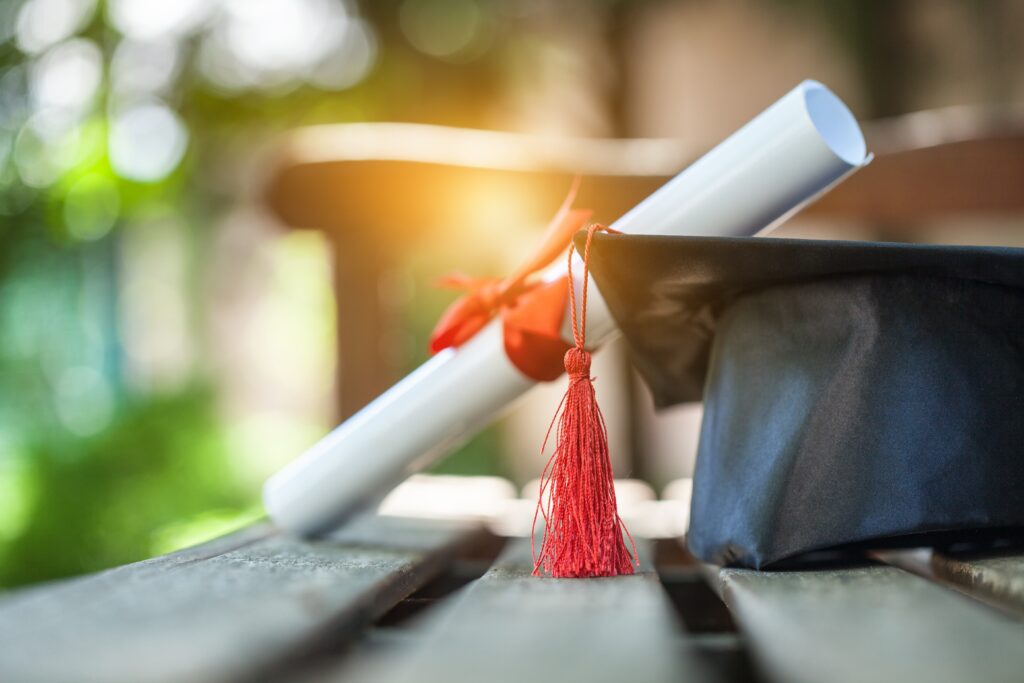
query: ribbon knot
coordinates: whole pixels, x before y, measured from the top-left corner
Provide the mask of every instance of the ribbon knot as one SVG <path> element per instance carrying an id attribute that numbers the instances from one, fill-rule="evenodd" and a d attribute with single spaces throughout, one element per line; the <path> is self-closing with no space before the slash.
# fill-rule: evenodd
<path id="1" fill-rule="evenodd" d="M 591 215 L 592 211 L 571 208 L 581 180 L 577 176 L 560 208 L 548 225 L 534 249 L 522 265 L 506 278 L 485 277 L 477 278 L 457 273 L 444 276 L 437 281 L 438 286 L 462 290 L 467 292 L 448 307 L 436 325 L 431 335 L 429 348 L 435 354 L 447 348 L 456 348 L 467 342 L 496 317 L 502 316 L 505 353 L 515 366 L 528 377 L 540 381 L 554 380 L 563 372 L 562 357 L 569 345 L 561 337 L 561 328 L 569 297 L 569 289 L 564 276 L 545 283 L 536 274 L 559 256 L 570 242 L 573 234 L 584 227 Z"/>

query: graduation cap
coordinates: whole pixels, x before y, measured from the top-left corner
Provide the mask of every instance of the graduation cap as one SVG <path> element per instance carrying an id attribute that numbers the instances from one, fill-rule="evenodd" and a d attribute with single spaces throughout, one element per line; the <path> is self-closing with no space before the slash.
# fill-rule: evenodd
<path id="1" fill-rule="evenodd" d="M 704 414 L 696 467 L 688 546 L 699 558 L 711 562 L 760 568 L 826 549 L 872 546 L 919 546 L 1003 536 L 1024 530 L 1024 249 L 773 239 L 598 235 L 593 240 L 590 269 L 632 352 L 633 359 L 659 407 L 704 399 Z"/>

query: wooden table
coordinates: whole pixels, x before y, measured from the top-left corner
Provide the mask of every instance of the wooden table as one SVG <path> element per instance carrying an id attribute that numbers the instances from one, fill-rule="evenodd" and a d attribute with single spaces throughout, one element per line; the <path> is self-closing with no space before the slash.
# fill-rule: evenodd
<path id="1" fill-rule="evenodd" d="M 819 683 L 823 681 L 1021 681 L 1024 673 L 1024 555 L 950 557 L 925 551 L 872 556 L 838 567 L 779 572 L 720 569 L 697 564 L 676 540 L 639 543 L 644 567 L 636 576 L 590 580 L 552 580 L 531 577 L 528 539 L 498 539 L 474 524 L 366 516 L 323 540 L 305 541 L 286 537 L 262 524 L 195 548 L 85 577 L 12 593 L 0 599 L 0 681 L 73 683 L 77 681 L 410 681 L 422 683 L 496 682 L 765 681 Z"/>

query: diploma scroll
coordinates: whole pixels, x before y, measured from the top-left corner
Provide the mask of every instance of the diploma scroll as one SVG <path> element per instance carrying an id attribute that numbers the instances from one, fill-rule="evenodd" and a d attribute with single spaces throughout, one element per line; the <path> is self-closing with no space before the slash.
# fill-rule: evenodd
<path id="1" fill-rule="evenodd" d="M 263 496 L 268 515 L 281 527 L 297 534 L 312 534 L 327 531 L 407 477 L 434 462 L 492 420 L 534 384 L 511 364 L 504 351 L 500 320 L 495 320 L 462 347 L 442 351 L 315 444 L 312 448 L 267 481 Z M 842 102 L 822 84 L 806 80 L 610 226 L 624 233 L 723 236 L 751 236 L 774 227 L 870 160 L 858 123 Z M 615 324 L 592 281 L 588 309 L 588 338 L 596 347 L 616 334 Z M 565 263 L 561 260 L 543 274 L 546 281 L 565 277 Z M 573 338 L 567 328 L 563 337 Z"/>

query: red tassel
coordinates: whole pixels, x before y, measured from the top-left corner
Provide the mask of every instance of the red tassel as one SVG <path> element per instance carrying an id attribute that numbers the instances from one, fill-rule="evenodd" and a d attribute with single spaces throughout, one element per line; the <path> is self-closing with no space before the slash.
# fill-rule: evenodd
<path id="1" fill-rule="evenodd" d="M 539 515 L 544 519 L 544 537 L 539 554 L 534 550 L 534 576 L 544 572 L 555 578 L 602 577 L 633 573 L 637 561 L 633 540 L 618 514 L 606 424 L 596 400 L 593 379 L 590 375 L 591 355 L 585 348 L 586 310 L 590 243 L 597 230 L 612 231 L 602 226 L 594 225 L 589 228 L 585 251 L 580 320 L 577 324 L 576 304 L 572 283 L 572 263 L 573 249 L 570 245 L 568 274 L 574 345 L 563 357 L 570 385 L 549 428 L 542 447 L 543 452 L 556 421 L 558 425 L 554 452 L 541 475 L 540 496 L 534 518 L 534 529 Z M 626 548 L 624 533 L 632 548 L 632 553 Z"/>

